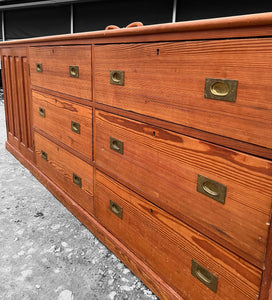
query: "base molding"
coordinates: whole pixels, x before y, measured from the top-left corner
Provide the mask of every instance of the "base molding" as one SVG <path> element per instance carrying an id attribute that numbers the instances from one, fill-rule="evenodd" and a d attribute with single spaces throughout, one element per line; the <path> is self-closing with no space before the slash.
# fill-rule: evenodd
<path id="1" fill-rule="evenodd" d="M 182 300 L 183 298 L 179 295 L 164 281 L 155 273 L 140 259 L 126 247 L 106 229 L 101 225 L 95 217 L 90 215 L 84 210 L 69 196 L 62 190 L 49 178 L 45 175 L 36 167 L 34 163 L 28 160 L 14 147 L 7 141 L 6 144 L 6 149 L 41 182 L 65 207 L 89 230 L 113 253 L 145 284 L 157 295 L 162 299 L 178 299 Z"/>

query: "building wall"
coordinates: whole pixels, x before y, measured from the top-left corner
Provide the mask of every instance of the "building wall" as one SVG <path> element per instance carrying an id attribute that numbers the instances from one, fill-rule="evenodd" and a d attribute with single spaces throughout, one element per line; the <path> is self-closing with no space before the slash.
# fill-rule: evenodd
<path id="1" fill-rule="evenodd" d="M 203 1 L 185 0 L 140 0 L 136 1 L 128 0 L 97 0 L 81 1 L 70 4 L 44 6 L 29 8 L 27 4 L 38 0 L 5 0 L 1 1 L 0 10 L 4 5 L 24 4 L 23 8 L 10 9 L 6 6 L 3 12 L 4 16 L 4 24 L 5 40 L 17 39 L 60 34 L 71 33 L 71 14 L 73 17 L 73 24 L 72 28 L 75 33 L 80 32 L 98 30 L 102 30 L 108 25 L 113 24 L 120 27 L 124 27 L 133 22 L 140 21 L 145 25 L 172 22 L 174 5 L 176 2 L 176 21 L 183 21 L 210 18 L 272 11 L 272 1 L 236 1 L 230 0 L 226 2 L 210 0 Z M 1 30 L 0 39 L 3 39 Z"/>

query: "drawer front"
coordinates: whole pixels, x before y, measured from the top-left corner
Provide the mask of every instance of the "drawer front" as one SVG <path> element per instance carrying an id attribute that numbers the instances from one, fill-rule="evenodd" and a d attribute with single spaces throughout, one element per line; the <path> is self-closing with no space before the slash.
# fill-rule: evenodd
<path id="1" fill-rule="evenodd" d="M 106 45 L 98 45 L 94 47 L 94 100 L 101 103 L 180 124 L 236 139 L 270 148 L 272 144 L 272 92 L 270 85 L 272 78 L 272 68 L 270 63 L 272 56 L 272 39 L 240 39 L 238 40 L 200 41 L 165 43 Z M 226 78 L 231 81 L 221 81 Z M 124 73 L 118 73 L 114 71 L 121 71 Z"/>
<path id="2" fill-rule="evenodd" d="M 91 214 L 93 214 L 93 167 L 89 165 L 80 159 L 74 156 L 65 150 L 43 137 L 37 133 L 34 133 L 36 159 L 37 167 L 43 172 L 68 194 L 83 208 Z"/>
<path id="3" fill-rule="evenodd" d="M 91 45 L 85 45 L 83 46 L 65 46 L 43 47 L 30 47 L 29 52 L 30 61 L 31 83 L 32 85 L 37 86 L 73 96 L 90 100 L 92 99 L 91 88 L 92 90 L 91 81 Z"/>
<path id="4" fill-rule="evenodd" d="M 95 215 L 103 225 L 129 248 L 153 270 L 178 292 L 185 299 L 257 299 L 261 275 L 261 271 L 226 250 L 169 215 L 138 196 L 100 172 L 96 172 L 95 195 Z M 205 278 L 209 276 L 203 269 L 197 271 L 199 277 L 194 277 L 191 272 L 195 274 L 193 266 L 195 262 L 199 264 L 218 278 L 213 282 L 216 286 L 207 286 L 197 278 L 207 282 L 211 279 Z"/>
<path id="5" fill-rule="evenodd" d="M 58 140 L 89 158 L 92 159 L 92 108 L 74 103 L 66 100 L 36 91 L 32 91 L 33 109 L 33 123 L 35 127 L 40 129 Z"/>
<path id="6" fill-rule="evenodd" d="M 115 115 L 101 111 L 96 111 L 95 118 L 95 160 L 98 165 L 130 187 L 163 209 L 174 215 L 233 251 L 260 267 L 263 263 L 270 219 L 272 187 L 272 167 L 271 162 L 175 133 Z"/>

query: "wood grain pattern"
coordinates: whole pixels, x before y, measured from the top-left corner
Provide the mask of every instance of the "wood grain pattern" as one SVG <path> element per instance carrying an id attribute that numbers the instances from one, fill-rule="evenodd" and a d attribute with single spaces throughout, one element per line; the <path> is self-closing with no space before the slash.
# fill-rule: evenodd
<path id="1" fill-rule="evenodd" d="M 268 226 L 270 221 L 272 186 L 272 166 L 271 162 L 181 135 L 162 129 L 105 112 L 95 111 L 95 163 L 126 184 L 149 199 L 160 207 L 173 214 L 230 249 L 262 268 L 263 264 L 268 232 Z M 196 191 L 198 174 L 202 175 L 227 186 L 227 193 L 224 205 Z M 122 155 L 110 149 L 109 141 L 111 136 L 124 142 L 124 154 Z"/>
<path id="2" fill-rule="evenodd" d="M 80 220 L 95 236 L 99 238 L 101 242 L 113 252 L 125 265 L 131 269 L 133 273 L 137 276 L 161 299 L 171 299 L 183 300 L 183 298 L 179 295 L 161 278 L 150 269 L 148 265 L 146 265 L 144 261 L 140 260 L 135 254 L 126 247 L 92 216 L 84 209 L 51 179 L 44 174 L 37 166 L 27 159 L 15 148 L 7 140 L 6 145 L 7 150 L 19 160 L 48 190 Z"/>
<path id="3" fill-rule="evenodd" d="M 75 150 L 81 153 L 92 160 L 92 108 L 77 104 L 58 97 L 54 97 L 50 95 L 32 90 L 33 108 L 33 125 L 43 131 Z M 76 133 L 71 130 L 71 120 L 80 124 L 80 134 Z M 39 111 L 39 107 L 45 109 L 45 117 L 40 116 Z"/>
<path id="4" fill-rule="evenodd" d="M 272 124 L 271 97 L 272 13 L 148 26 L 135 28 L 48 37 L 0 43 L 8 140 L 5 147 L 18 159 L 89 229 L 162 299 L 243 299 L 251 299 L 272 300 L 271 194 Z M 86 129 L 90 126 L 89 113 L 96 113 L 93 146 L 90 134 L 84 135 L 84 147 L 63 139 L 66 129 L 51 133 L 55 125 L 59 130 L 66 121 L 60 122 L 63 110 L 54 103 L 55 99 L 69 106 L 85 108 L 83 115 L 89 120 Z M 236 103 L 203 99 L 205 77 L 236 79 L 239 83 Z M 32 106 L 28 60 L 31 65 L 31 86 L 37 102 L 46 103 L 55 114 L 48 128 L 36 120 L 35 137 L 38 144 L 36 151 L 37 165 L 34 164 L 32 129 Z M 225 205 L 196 192 L 196 181 L 198 173 L 228 186 Z M 192 256 L 220 278 L 216 296 L 189 273 Z M 125 86 L 113 86 L 109 84 L 109 69 L 125 70 Z M 108 210 L 108 197 L 123 205 L 125 214 L 122 222 Z M 109 135 L 125 142 L 123 156 L 109 149 Z M 82 190 L 71 182 L 71 172 L 76 169 L 84 173 Z M 68 65 L 80 65 L 80 78 L 69 78 Z M 96 214 L 102 222 L 93 217 L 94 182 L 96 182 Z M 39 147 L 50 153 L 48 162 L 41 160 Z M 36 62 L 43 62 L 44 73 L 35 73 Z M 92 161 L 91 146 L 95 148 L 95 161 Z"/>
<path id="5" fill-rule="evenodd" d="M 272 232 L 271 227 L 272 229 L 271 223 L 271 219 L 270 222 L 270 229 L 267 244 L 265 261 L 264 268 L 261 285 L 261 291 L 260 295 L 259 300 L 272 300 Z"/>
<path id="6" fill-rule="evenodd" d="M 14 135 L 18 140 L 18 142 L 21 141 L 20 119 L 19 116 L 19 103 L 18 94 L 19 90 L 17 86 L 17 78 L 15 62 L 16 56 L 10 56 L 9 59 L 10 70 L 11 78 L 11 85 L 12 87 L 11 92 L 12 98 L 11 98 L 13 109 L 14 130 Z"/>
<path id="7" fill-rule="evenodd" d="M 71 95 L 75 97 L 87 99 L 87 100 L 91 101 L 92 92 L 91 94 L 92 87 L 91 84 L 91 48 L 90 44 L 85 46 L 67 46 L 45 47 L 30 47 L 29 50 L 30 63 L 31 83 L 33 85 L 51 89 L 62 93 Z M 70 77 L 69 72 L 69 66 L 79 66 L 79 77 L 77 78 Z M 43 71 L 42 73 L 36 72 L 36 63 L 42 63 Z"/>
<path id="8" fill-rule="evenodd" d="M 95 215 L 104 226 L 132 250 L 136 252 L 151 268 L 163 278 L 186 299 L 222 299 L 256 299 L 260 283 L 261 271 L 251 266 L 236 256 L 228 252 L 219 246 L 175 219 L 158 208 L 139 197 L 99 172 L 96 172 L 96 179 L 95 210 Z M 193 259 L 203 265 L 218 277 L 218 287 L 217 294 L 213 292 L 191 275 L 191 260 Z M 123 220 L 119 218 L 109 210 L 109 199 L 115 202 L 123 208 Z"/>
<path id="9" fill-rule="evenodd" d="M 44 88 L 39 86 L 35 86 L 31 85 L 31 90 L 47 94 L 54 97 L 61 98 L 65 98 L 66 100 L 74 102 L 80 104 L 90 107 L 93 107 L 94 103 L 93 102 L 89 100 L 76 97 L 68 94 L 64 94 L 60 92 L 49 89 L 49 86 L 48 88 Z"/>
<path id="10" fill-rule="evenodd" d="M 93 167 L 89 165 L 75 156 L 38 134 L 34 132 L 35 148 L 37 167 L 49 177 L 76 201 L 80 205 L 91 214 L 93 213 Z M 82 186 L 81 188 L 73 182 L 73 172 L 82 179 Z M 45 151 L 47 154 L 47 161 L 41 157 L 41 151 Z"/>
<path id="11" fill-rule="evenodd" d="M 259 157 L 267 159 L 272 160 L 272 149 L 267 148 L 252 144 L 249 144 L 245 142 L 236 140 L 226 137 L 203 131 L 193 128 L 174 123 L 168 122 L 164 120 L 156 119 L 150 116 L 137 114 L 133 112 L 124 110 L 99 103 L 94 102 L 93 105 L 94 109 L 105 111 L 122 116 L 136 120 L 142 122 L 155 125 L 156 126 L 188 136 L 189 136 L 215 144 L 236 150 Z"/>
<path id="12" fill-rule="evenodd" d="M 2 56 L 3 84 L 5 101 L 7 126 L 7 135 L 10 142 L 22 152 L 28 159 L 33 160 L 34 158 L 32 131 L 32 127 L 31 100 L 29 96 L 29 85 L 28 62 L 26 48 L 19 48 L 17 49 L 2 49 Z"/>
<path id="13" fill-rule="evenodd" d="M 94 100 L 101 103 L 161 119 L 225 136 L 270 148 L 272 147 L 272 111 L 270 83 L 272 70 L 270 64 L 272 50 L 271 39 L 240 39 L 238 40 L 203 41 L 172 43 L 132 44 L 110 45 L 95 45 L 94 50 Z M 237 98 L 235 103 L 204 98 L 204 92 L 205 78 L 221 78 L 238 80 Z M 121 70 L 125 72 L 125 85 L 121 86 L 110 84 L 109 75 L 110 70 Z"/>

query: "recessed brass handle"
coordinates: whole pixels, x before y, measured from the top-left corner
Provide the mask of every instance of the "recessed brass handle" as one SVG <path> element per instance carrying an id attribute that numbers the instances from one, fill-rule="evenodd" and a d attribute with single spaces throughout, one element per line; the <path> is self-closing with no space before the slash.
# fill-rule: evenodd
<path id="1" fill-rule="evenodd" d="M 109 207 L 111 212 L 112 212 L 116 215 L 121 219 L 123 218 L 123 208 L 116 203 L 111 200 L 110 201 L 110 205 Z"/>
<path id="2" fill-rule="evenodd" d="M 80 187 L 81 189 L 82 185 L 82 181 L 81 177 L 80 177 L 74 173 L 73 174 L 73 183 Z"/>
<path id="3" fill-rule="evenodd" d="M 223 101 L 234 102 L 236 101 L 236 96 L 237 92 L 238 80 L 222 79 L 206 78 L 205 80 L 205 84 L 204 97 L 208 99 L 221 100 Z"/>
<path id="4" fill-rule="evenodd" d="M 39 107 L 39 115 L 44 118 L 45 118 L 45 109 L 41 107 Z"/>
<path id="5" fill-rule="evenodd" d="M 76 133 L 79 134 L 80 134 L 80 124 L 76 122 L 72 121 L 71 122 L 71 130 Z"/>
<path id="6" fill-rule="evenodd" d="M 41 151 L 41 155 L 42 159 L 46 160 L 47 161 L 48 161 L 48 157 L 46 152 L 42 150 Z"/>
<path id="7" fill-rule="evenodd" d="M 225 203 L 226 191 L 226 186 L 220 183 L 208 178 L 198 174 L 197 183 L 197 191 L 223 204 Z"/>
<path id="8" fill-rule="evenodd" d="M 204 284 L 215 293 L 217 292 L 217 288 L 218 278 L 208 270 L 202 266 L 194 260 L 192 260 L 191 269 L 191 274 Z"/>
<path id="9" fill-rule="evenodd" d="M 123 142 L 115 138 L 111 137 L 110 138 L 110 149 L 111 149 L 121 154 L 123 154 Z"/>
<path id="10" fill-rule="evenodd" d="M 42 63 L 36 63 L 36 71 L 40 73 L 44 71 L 43 70 Z"/>
<path id="11" fill-rule="evenodd" d="M 110 70 L 110 84 L 117 85 L 119 85 L 123 86 L 124 84 L 124 78 L 125 74 L 124 71 L 112 70 Z"/>
<path id="12" fill-rule="evenodd" d="M 69 66 L 69 73 L 70 77 L 73 77 L 78 78 L 79 76 L 79 67 L 77 66 Z"/>

